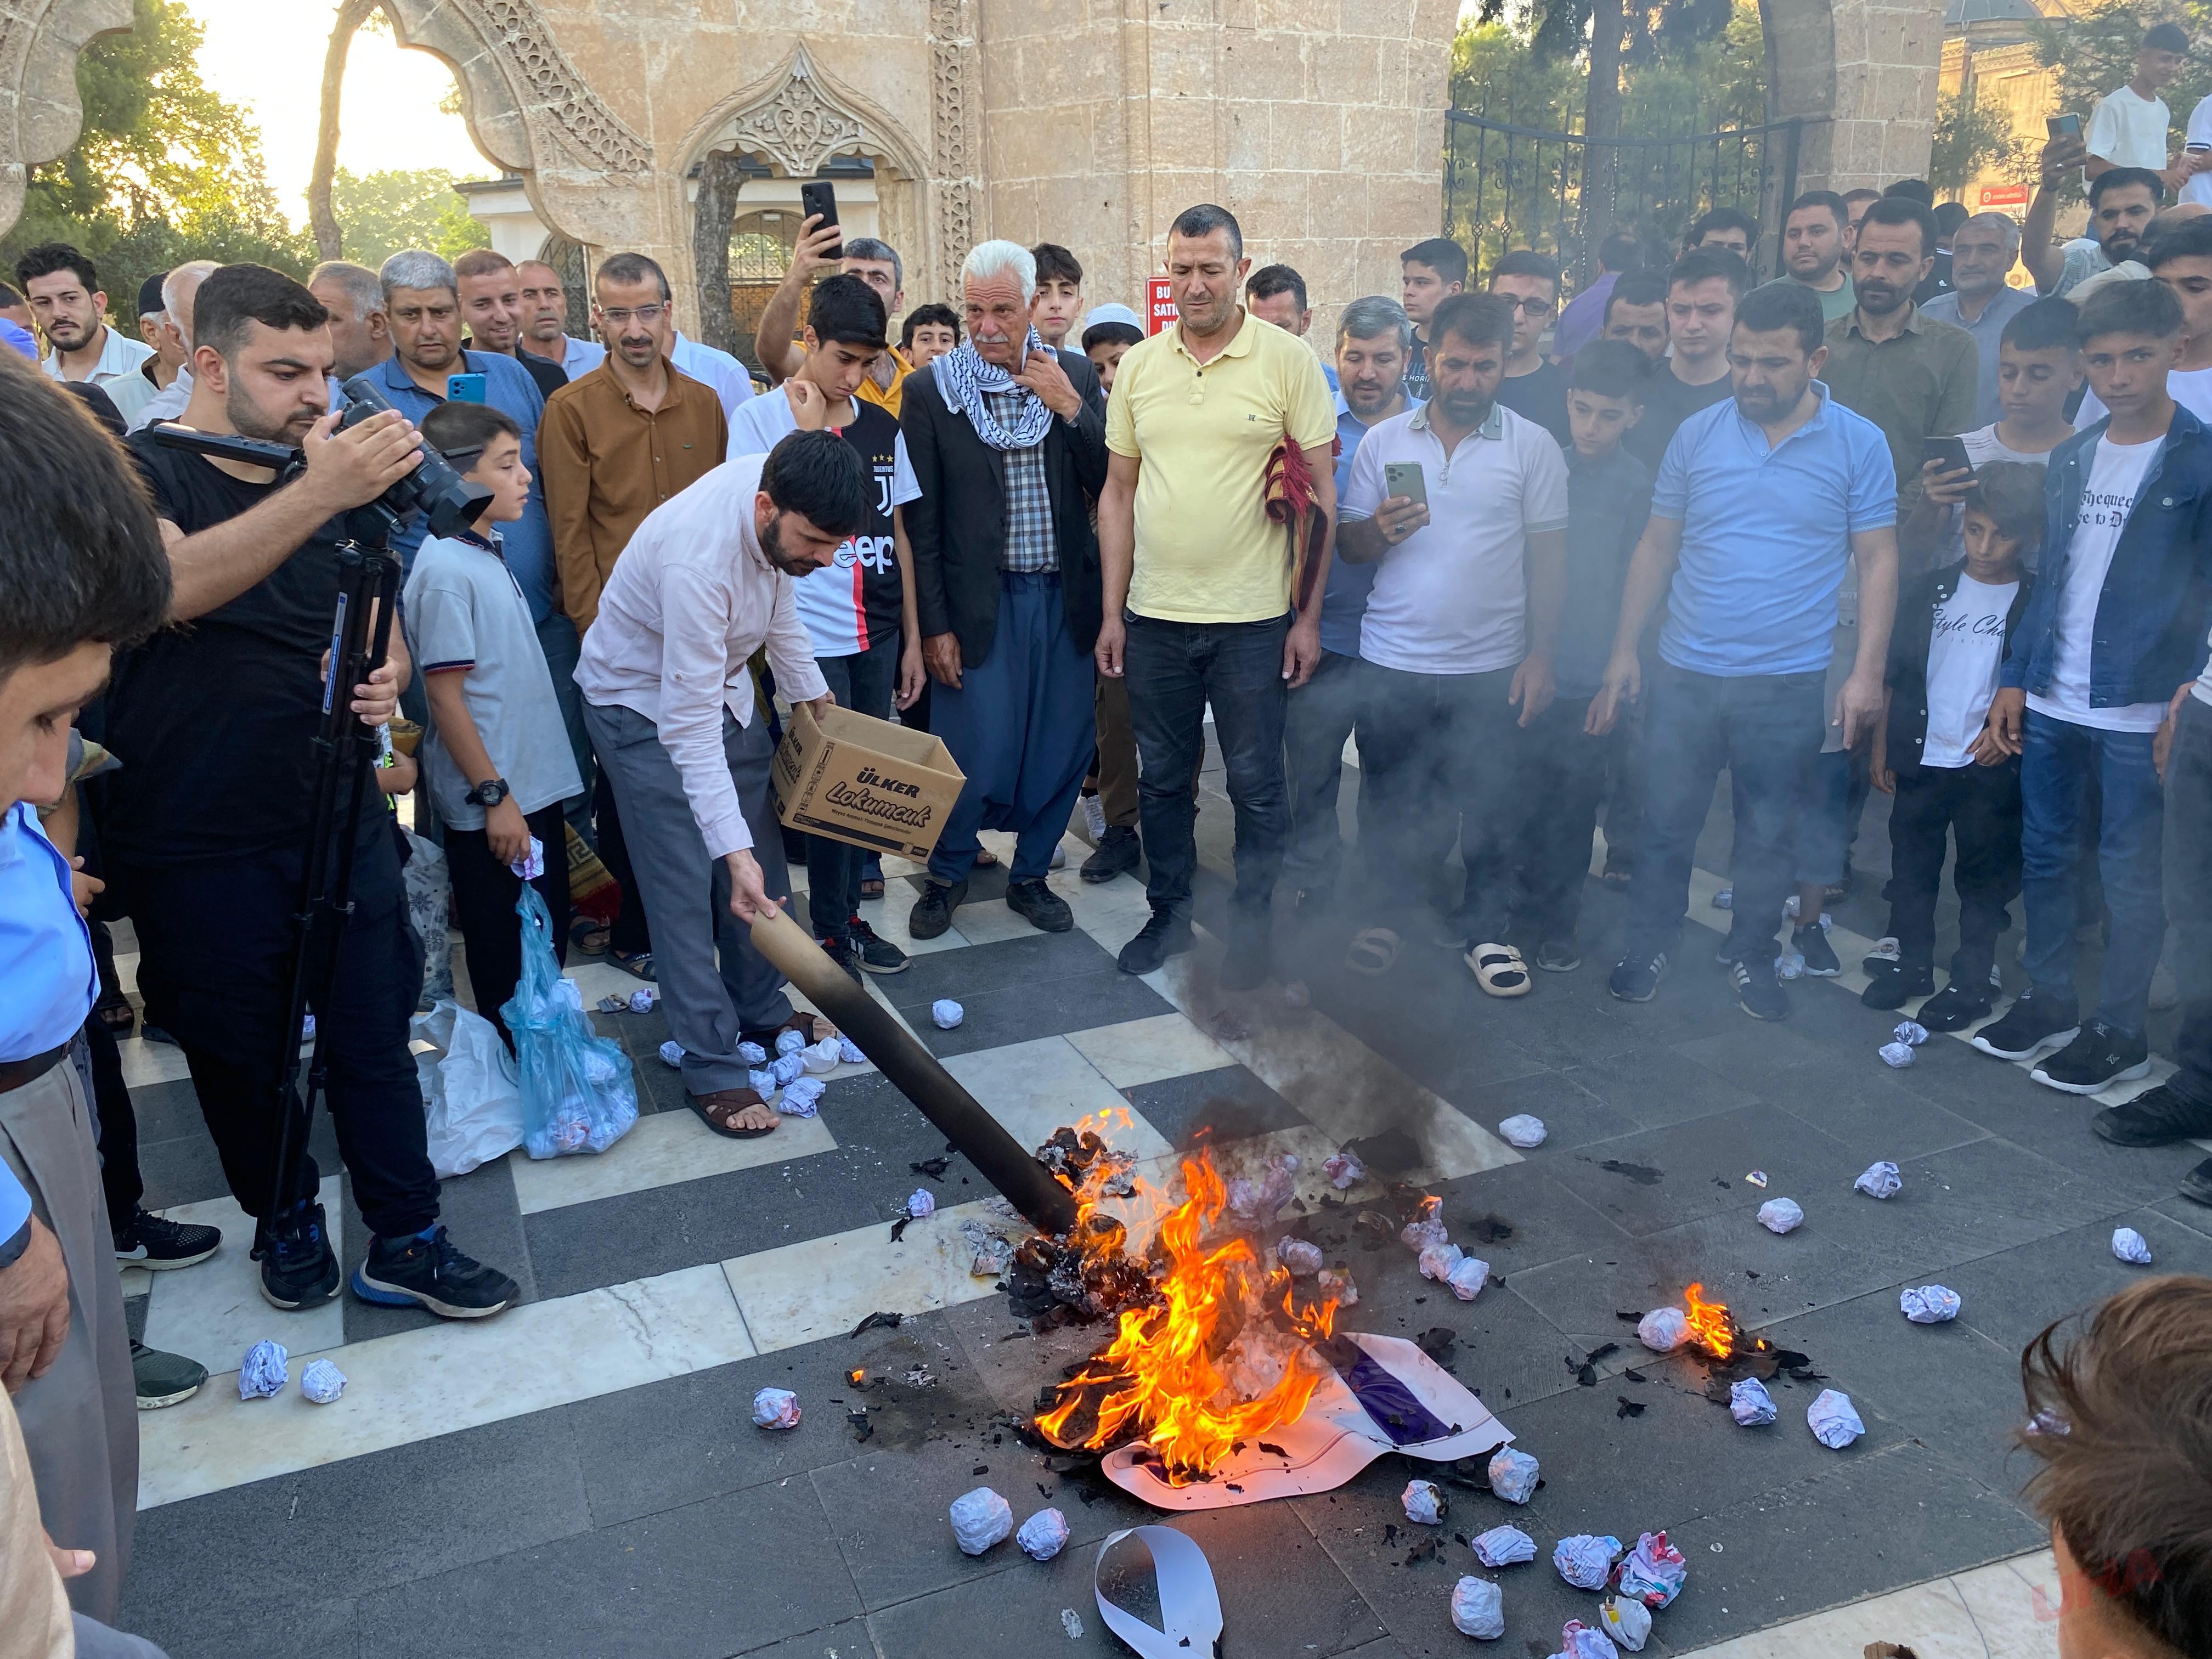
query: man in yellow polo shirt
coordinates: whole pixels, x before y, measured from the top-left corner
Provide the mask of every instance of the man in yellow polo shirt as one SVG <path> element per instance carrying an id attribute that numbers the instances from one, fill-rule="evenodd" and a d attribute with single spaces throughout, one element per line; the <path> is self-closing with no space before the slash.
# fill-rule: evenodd
<path id="1" fill-rule="evenodd" d="M 1118 957 L 1124 971 L 1146 974 L 1192 945 L 1190 902 L 1196 858 L 1191 779 L 1203 751 L 1205 713 L 1211 705 L 1236 818 L 1236 877 L 1224 988 L 1254 988 L 1267 977 L 1269 908 L 1290 827 L 1282 746 L 1285 690 L 1306 680 L 1320 657 L 1319 616 L 1334 527 L 1334 406 L 1316 355 L 1295 337 L 1249 314 L 1237 301 L 1248 269 L 1238 225 L 1225 210 L 1207 204 L 1186 210 L 1170 226 L 1166 261 L 1180 323 L 1130 349 L 1120 362 L 1108 414 L 1109 476 L 1098 504 L 1104 615 L 1096 653 L 1101 673 L 1125 678 L 1139 762 L 1140 811 L 1151 918 Z M 1303 613 L 1293 611 L 1291 540 L 1266 514 L 1266 466 L 1272 451 L 1286 441 L 1304 451 L 1328 537 L 1303 589 L 1311 599 Z"/>

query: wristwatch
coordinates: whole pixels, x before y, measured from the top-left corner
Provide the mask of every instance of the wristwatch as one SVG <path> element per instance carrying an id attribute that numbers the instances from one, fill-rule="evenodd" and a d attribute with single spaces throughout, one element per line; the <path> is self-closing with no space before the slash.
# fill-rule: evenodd
<path id="1" fill-rule="evenodd" d="M 498 805 L 512 793 L 510 787 L 504 779 L 495 777 L 473 787 L 463 797 L 467 804 L 489 809 Z"/>

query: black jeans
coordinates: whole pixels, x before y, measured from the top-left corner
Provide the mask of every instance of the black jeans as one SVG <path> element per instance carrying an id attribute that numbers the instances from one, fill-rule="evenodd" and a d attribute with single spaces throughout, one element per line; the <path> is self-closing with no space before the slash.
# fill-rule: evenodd
<path id="1" fill-rule="evenodd" d="M 1335 886 L 1342 858 L 1340 802 L 1343 748 L 1356 726 L 1361 709 L 1362 664 L 1358 658 L 1325 650 L 1310 681 L 1285 695 L 1285 733 L 1286 782 L 1291 830 L 1283 872 L 1297 889 L 1326 890 Z M 1360 769 L 1359 798 L 1364 808 L 1370 792 L 1364 764 Z"/>
<path id="2" fill-rule="evenodd" d="M 1609 763 L 1622 746 L 1619 728 L 1600 738 L 1583 732 L 1590 698 L 1558 699 L 1526 728 L 1515 732 L 1522 755 L 1511 789 L 1525 813 L 1517 836 L 1516 854 L 1520 873 L 1513 906 L 1515 921 L 1539 940 L 1572 939 L 1577 933 L 1598 811 L 1606 792 Z"/>
<path id="3" fill-rule="evenodd" d="M 2008 924 L 2008 906 L 2021 891 L 2021 805 L 2020 760 L 2015 756 L 1994 767 L 1933 768 L 1916 765 L 1899 768 L 1890 821 L 1893 871 L 1889 931 L 1899 941 L 1901 964 L 1910 969 L 1932 967 L 1935 942 L 1935 911 L 1949 840 L 1955 835 L 1957 850 L 1953 881 L 1960 903 L 1960 945 L 1949 966 L 1950 982 L 1978 992 L 1988 984 L 1998 938 Z"/>
<path id="4" fill-rule="evenodd" d="M 265 1219 L 275 1173 L 278 1045 L 287 1008 L 295 908 L 300 898 L 304 848 L 289 848 L 222 861 L 117 870 L 141 947 L 139 981 L 148 1018 L 177 1037 L 234 1197 L 249 1215 Z M 378 1237 L 400 1237 L 431 1226 L 438 1217 L 438 1182 L 427 1153 L 426 1120 L 410 1042 L 410 1023 L 422 984 L 422 960 L 407 924 L 396 836 L 383 824 L 362 842 L 331 999 L 313 1008 L 330 1060 L 327 1103 L 363 1221 Z M 320 1174 L 312 1155 L 287 1202 L 313 1198 Z"/>
<path id="5" fill-rule="evenodd" d="M 2166 1085 L 2195 1103 L 2212 1107 L 2212 708 L 2193 694 L 2184 703 L 2169 760 L 2166 786 L 2165 898 L 2168 916 L 2176 931 L 2174 961 L 2181 998 L 2179 1029 L 2171 1053 L 2179 1067 Z"/>
<path id="6" fill-rule="evenodd" d="M 1281 660 L 1291 617 L 1287 614 L 1269 621 L 1240 623 L 1187 623 L 1126 615 L 1125 668 L 1132 726 L 1139 753 L 1141 831 L 1148 866 L 1147 899 L 1153 908 L 1188 914 L 1197 860 L 1194 835 L 1195 801 L 1190 781 L 1203 754 L 1205 714 L 1211 705 L 1236 822 L 1234 908 L 1248 919 L 1263 917 L 1271 902 L 1291 828 L 1283 758 L 1285 694 Z"/>
<path id="7" fill-rule="evenodd" d="M 860 885 L 868 854 L 864 848 L 817 835 L 806 836 L 809 913 L 813 933 L 820 939 L 846 939 L 859 910 Z M 815 662 L 840 707 L 885 720 L 891 712 L 902 645 L 899 636 L 892 633 L 877 641 L 866 651 L 836 657 L 817 657 Z"/>
<path id="8" fill-rule="evenodd" d="M 445 848 L 452 893 L 452 917 L 462 935 L 473 1000 L 477 1012 L 495 1025 L 512 1052 L 514 1042 L 499 1010 L 513 997 L 521 970 L 521 923 L 515 908 L 522 880 L 491 852 L 485 829 L 463 830 L 448 827 Z M 526 817 L 528 830 L 544 846 L 544 872 L 532 882 L 546 905 L 551 921 L 550 934 L 557 960 L 565 963 L 570 910 L 566 859 L 556 857 L 554 849 L 562 845 L 563 804 L 556 802 Z"/>

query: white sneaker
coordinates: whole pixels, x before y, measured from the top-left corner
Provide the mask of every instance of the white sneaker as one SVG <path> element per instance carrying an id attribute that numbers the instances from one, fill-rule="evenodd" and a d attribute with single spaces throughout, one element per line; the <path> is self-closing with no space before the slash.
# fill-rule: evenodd
<path id="1" fill-rule="evenodd" d="M 1085 826 L 1094 843 L 1103 839 L 1106 827 L 1103 801 L 1100 796 L 1094 794 L 1079 798 Z"/>

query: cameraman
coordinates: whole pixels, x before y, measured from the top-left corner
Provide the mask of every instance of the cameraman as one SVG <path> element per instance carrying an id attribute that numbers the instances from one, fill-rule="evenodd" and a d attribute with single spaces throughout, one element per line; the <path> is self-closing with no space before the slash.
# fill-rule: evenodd
<path id="1" fill-rule="evenodd" d="M 305 464 L 298 478 L 163 446 L 156 426 L 127 441 L 150 489 L 175 580 L 172 627 L 116 665 L 106 741 L 124 763 L 109 799 L 108 871 L 137 928 L 146 1018 L 177 1038 L 234 1199 L 255 1221 L 264 1297 L 283 1310 L 316 1305 L 337 1296 L 341 1278 L 309 1156 L 300 1186 L 269 1214 L 278 1114 L 278 1059 L 311 816 L 323 672 L 337 591 L 343 512 L 374 501 L 417 466 L 418 435 L 396 411 L 339 431 L 325 389 L 334 354 L 324 307 L 299 283 L 261 265 L 233 264 L 208 276 L 194 301 L 193 391 L 181 424 L 299 447 Z M 330 1115 L 370 1241 L 353 1278 L 357 1296 L 460 1319 L 496 1314 L 517 1296 L 514 1282 L 457 1251 L 437 1223 L 439 1193 L 408 1036 L 423 966 L 406 924 L 397 836 L 378 799 L 364 808 L 331 1000 L 314 1009 L 326 1047 Z M 390 662 L 352 691 L 351 709 L 368 726 L 389 720 L 409 668 L 399 629 L 392 629 Z"/>

